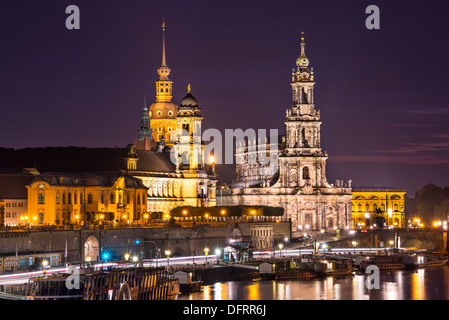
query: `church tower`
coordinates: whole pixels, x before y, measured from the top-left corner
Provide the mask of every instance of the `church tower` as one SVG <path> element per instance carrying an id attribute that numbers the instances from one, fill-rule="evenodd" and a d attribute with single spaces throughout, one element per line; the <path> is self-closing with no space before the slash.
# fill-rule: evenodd
<path id="1" fill-rule="evenodd" d="M 137 149 L 144 150 L 150 150 L 155 144 L 153 140 L 152 141 L 152 136 L 151 121 L 150 121 L 148 109 L 146 103 L 146 97 L 145 99 L 143 111 L 140 122 L 140 126 L 138 130 L 138 137 L 135 142 L 134 145 L 135 145 Z"/>
<path id="2" fill-rule="evenodd" d="M 172 90 L 172 81 L 169 80 L 170 70 L 166 63 L 165 38 L 165 34 L 166 26 L 164 21 L 162 27 L 162 61 L 161 65 L 158 69 L 159 78 L 156 82 L 156 102 L 151 105 L 149 109 L 149 116 L 151 120 L 152 138 L 157 143 L 164 139 L 166 145 L 173 146 L 175 134 L 176 129 L 176 119 L 178 111 L 178 107 L 172 102 L 173 95 Z"/>
<path id="3" fill-rule="evenodd" d="M 301 34 L 301 52 L 296 62 L 297 70 L 293 69 L 292 76 L 292 107 L 286 111 L 286 130 L 285 149 L 280 165 L 285 169 L 280 171 L 284 173 L 281 179 L 282 185 L 286 187 L 304 187 L 309 189 L 319 187 L 326 185 L 325 170 L 325 162 L 328 156 L 321 151 L 320 136 L 320 111 L 315 109 L 314 98 L 314 77 L 313 68 L 309 70 L 309 61 L 305 53 L 304 33 Z"/>
<path id="4" fill-rule="evenodd" d="M 179 169 L 194 171 L 194 170 L 203 169 L 204 160 L 203 157 L 202 131 L 201 126 L 203 118 L 201 108 L 200 108 L 196 99 L 191 93 L 191 88 L 189 83 L 187 95 L 182 100 L 178 109 L 177 126 L 177 141 L 175 145 L 178 153 L 181 157 L 181 168 Z"/>

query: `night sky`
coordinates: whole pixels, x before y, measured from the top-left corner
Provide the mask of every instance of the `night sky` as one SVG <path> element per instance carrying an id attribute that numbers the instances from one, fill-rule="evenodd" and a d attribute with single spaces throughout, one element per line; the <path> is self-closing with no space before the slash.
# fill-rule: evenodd
<path id="1" fill-rule="evenodd" d="M 0 0 L 0 147 L 16 148 L 53 146 L 122 147 L 135 141 L 145 94 L 150 104 L 154 101 L 157 70 L 161 62 L 161 25 L 163 16 L 167 25 L 166 38 L 167 62 L 172 71 L 170 77 L 174 84 L 174 101 L 178 106 L 189 85 L 203 110 L 203 128 L 278 129 L 284 133 L 285 110 L 291 106 L 291 73 L 300 51 L 300 32 L 305 31 L 306 53 L 315 72 L 315 103 L 322 116 L 322 147 L 329 152 L 327 178 L 331 183 L 336 179 L 353 180 L 353 186 L 395 187 L 404 188 L 411 196 L 426 183 L 449 186 L 449 36 L 449 1 L 363 1 L 359 0 L 323 1 L 195 1 L 91 0 L 87 1 L 37 0 Z M 81 11 L 81 30 L 67 30 L 65 8 L 74 3 Z M 375 3 L 380 9 L 380 30 L 367 30 L 365 7 Z M 229 173 L 223 172 L 223 179 L 233 179 Z"/>

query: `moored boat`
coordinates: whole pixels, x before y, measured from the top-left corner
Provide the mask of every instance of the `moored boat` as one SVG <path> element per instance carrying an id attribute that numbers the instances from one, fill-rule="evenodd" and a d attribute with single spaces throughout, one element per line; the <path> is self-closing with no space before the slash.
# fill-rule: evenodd
<path id="1" fill-rule="evenodd" d="M 316 262 L 314 270 L 318 275 L 333 276 L 343 275 L 347 275 L 351 274 L 354 268 L 351 260 L 324 259 L 326 260 L 320 260 Z"/>
<path id="2" fill-rule="evenodd" d="M 445 255 L 434 253 L 429 253 L 423 252 L 425 253 L 414 253 L 403 257 L 404 262 L 407 267 L 416 268 L 423 268 L 446 265 L 449 260 L 449 258 Z"/>
<path id="3" fill-rule="evenodd" d="M 406 265 L 403 261 L 401 256 L 393 255 L 384 255 L 386 256 L 381 255 L 383 256 L 371 256 L 365 261 L 360 262 L 360 268 L 362 271 L 366 270 L 368 266 L 372 265 L 376 266 L 381 270 L 392 270 L 405 269 Z"/>

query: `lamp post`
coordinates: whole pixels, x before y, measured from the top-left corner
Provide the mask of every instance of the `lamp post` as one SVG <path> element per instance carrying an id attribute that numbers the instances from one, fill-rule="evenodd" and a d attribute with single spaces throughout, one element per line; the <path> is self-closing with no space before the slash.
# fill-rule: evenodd
<path id="1" fill-rule="evenodd" d="M 169 266 L 171 251 L 169 250 L 165 250 L 165 254 L 167 257 L 167 262 L 168 266 Z"/>
<path id="2" fill-rule="evenodd" d="M 156 268 L 158 265 L 158 256 L 159 250 L 157 245 L 156 242 L 152 241 L 144 240 L 145 241 L 137 240 L 135 242 L 137 245 L 141 243 L 141 242 L 146 243 L 151 243 L 155 245 L 156 249 Z"/>
<path id="3" fill-rule="evenodd" d="M 217 264 L 219 264 L 220 254 L 221 256 L 221 251 L 218 247 L 215 251 L 215 253 L 217 257 Z"/>
<path id="4" fill-rule="evenodd" d="M 278 246 L 280 250 L 280 259 L 282 256 L 282 250 L 284 246 L 281 242 Z"/>
<path id="5" fill-rule="evenodd" d="M 207 248 L 204 248 L 204 252 L 206 257 L 206 266 L 207 264 L 207 257 L 209 252 L 209 248 L 205 247 Z"/>

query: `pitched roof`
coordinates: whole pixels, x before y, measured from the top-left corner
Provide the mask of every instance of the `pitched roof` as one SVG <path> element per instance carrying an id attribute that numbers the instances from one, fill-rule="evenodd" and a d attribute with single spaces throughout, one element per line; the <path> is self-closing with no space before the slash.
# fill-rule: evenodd
<path id="1" fill-rule="evenodd" d="M 36 176 L 31 175 L 15 174 L 0 174 L 0 199 L 27 199 L 27 192 L 26 185 L 30 184 Z"/>
<path id="2" fill-rule="evenodd" d="M 46 148 L 40 148 L 10 149 L 0 148 L 0 173 L 22 172 L 23 167 L 33 168 L 34 167 L 40 172 L 90 172 L 116 173 L 127 169 L 126 160 L 128 156 L 128 148 L 96 148 L 74 147 L 48 147 Z M 137 154 L 139 158 L 137 162 L 137 170 L 142 171 L 164 173 L 172 173 L 176 172 L 176 167 L 170 160 L 170 152 L 158 152 L 154 150 L 137 150 Z"/>

